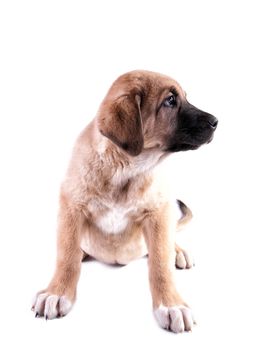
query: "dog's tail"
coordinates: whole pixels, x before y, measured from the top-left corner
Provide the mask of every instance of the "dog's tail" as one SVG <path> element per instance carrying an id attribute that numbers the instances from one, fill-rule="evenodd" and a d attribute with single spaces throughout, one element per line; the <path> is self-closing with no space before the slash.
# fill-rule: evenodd
<path id="1" fill-rule="evenodd" d="M 177 204 L 180 210 L 182 215 L 180 219 L 178 220 L 177 225 L 177 231 L 178 231 L 182 230 L 187 223 L 190 222 L 193 216 L 192 212 L 181 200 L 177 200 Z"/>

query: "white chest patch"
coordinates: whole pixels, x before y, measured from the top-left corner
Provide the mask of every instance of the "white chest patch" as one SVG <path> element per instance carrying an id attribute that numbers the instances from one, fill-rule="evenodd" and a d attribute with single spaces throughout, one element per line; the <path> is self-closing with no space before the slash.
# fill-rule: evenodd
<path id="1" fill-rule="evenodd" d="M 110 234 L 117 234 L 122 232 L 127 227 L 128 223 L 128 218 L 127 214 L 131 210 L 120 206 L 116 206 L 109 210 L 104 214 L 98 218 L 96 223 L 97 227 L 103 231 L 104 232 Z"/>

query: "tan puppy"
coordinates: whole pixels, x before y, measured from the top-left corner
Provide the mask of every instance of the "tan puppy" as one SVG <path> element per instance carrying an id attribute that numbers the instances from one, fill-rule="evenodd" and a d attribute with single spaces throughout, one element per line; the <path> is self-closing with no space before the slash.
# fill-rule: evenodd
<path id="1" fill-rule="evenodd" d="M 203 144 L 210 142 L 217 125 L 217 119 L 211 115 L 199 110 L 187 102 L 185 95 L 179 84 L 169 77 L 156 73 L 145 71 L 133 71 L 120 77 L 115 81 L 101 105 L 97 116 L 83 131 L 76 142 L 69 168 L 61 189 L 58 236 L 58 253 L 55 273 L 48 287 L 37 294 L 33 307 L 36 316 L 43 316 L 48 319 L 66 315 L 70 310 L 75 300 L 77 283 L 79 278 L 82 259 L 88 255 L 107 263 L 127 264 L 132 260 L 148 254 L 149 277 L 155 316 L 160 326 L 175 332 L 190 331 L 193 325 L 192 313 L 175 288 L 173 277 L 173 270 L 175 266 L 175 233 L 177 222 L 174 206 L 169 204 L 164 192 L 160 190 L 153 176 L 153 168 L 164 158 L 172 152 L 196 149 Z M 191 263 L 181 248 L 176 247 L 177 254 L 176 265 L 183 268 L 190 267 Z M 181 201 L 179 203 L 183 215 L 179 222 L 181 226 L 191 215 L 190 211 Z"/>

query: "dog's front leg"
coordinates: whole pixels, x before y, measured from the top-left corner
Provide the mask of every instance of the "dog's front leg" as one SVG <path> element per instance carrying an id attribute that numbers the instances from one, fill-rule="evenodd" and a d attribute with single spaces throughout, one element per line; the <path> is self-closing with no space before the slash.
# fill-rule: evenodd
<path id="1" fill-rule="evenodd" d="M 80 240 L 81 228 L 83 224 L 83 216 L 80 210 L 69 203 L 68 199 L 63 194 L 60 199 L 60 205 L 57 248 L 57 256 L 56 269 L 53 277 L 48 287 L 44 290 L 37 293 L 32 308 L 34 311 L 36 316 L 43 316 L 47 319 L 52 319 L 56 317 L 65 316 L 70 310 L 74 302 L 76 294 L 76 288 L 79 277 L 83 253 L 80 247 Z"/>
<path id="2" fill-rule="evenodd" d="M 161 327 L 177 333 L 191 330 L 194 322 L 191 310 L 187 306 L 182 299 L 176 289 L 174 281 L 175 257 L 175 235 L 176 219 L 171 217 L 173 215 L 169 205 L 165 204 L 160 208 L 151 213 L 145 220 L 144 225 L 144 234 L 148 250 L 148 255 L 149 275 L 150 285 L 153 301 L 154 314 L 158 322 Z"/>

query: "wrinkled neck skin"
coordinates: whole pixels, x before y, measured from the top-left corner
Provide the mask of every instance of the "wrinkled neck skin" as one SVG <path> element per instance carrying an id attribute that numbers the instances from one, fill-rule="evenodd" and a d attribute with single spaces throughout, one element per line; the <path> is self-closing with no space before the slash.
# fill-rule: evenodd
<path id="1" fill-rule="evenodd" d="M 114 168 L 115 168 L 115 173 L 113 174 L 112 183 L 117 184 L 121 181 L 126 181 L 133 178 L 144 175 L 149 176 L 153 174 L 154 169 L 168 154 L 163 152 L 158 149 L 145 149 L 137 156 L 132 156 L 128 155 L 125 151 L 120 150 L 117 146 L 108 141 L 109 146 L 110 147 L 106 149 L 105 156 L 111 152 L 112 154 L 112 164 L 108 164 Z M 108 159 L 110 157 L 105 157 Z"/>

